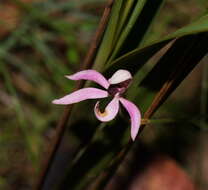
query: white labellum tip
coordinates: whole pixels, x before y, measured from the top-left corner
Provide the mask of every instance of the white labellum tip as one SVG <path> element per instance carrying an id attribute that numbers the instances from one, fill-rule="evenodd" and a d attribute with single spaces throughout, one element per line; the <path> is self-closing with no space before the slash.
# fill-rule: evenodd
<path id="1" fill-rule="evenodd" d="M 116 71 L 109 80 L 108 80 L 110 84 L 117 84 L 125 81 L 132 78 L 132 76 L 130 72 L 126 70 L 121 69 L 117 71 Z"/>

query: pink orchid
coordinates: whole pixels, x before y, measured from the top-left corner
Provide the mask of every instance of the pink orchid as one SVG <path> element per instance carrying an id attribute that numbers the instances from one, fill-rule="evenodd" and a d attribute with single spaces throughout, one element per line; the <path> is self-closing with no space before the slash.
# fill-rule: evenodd
<path id="1" fill-rule="evenodd" d="M 99 108 L 99 101 L 95 104 L 94 111 L 96 116 L 100 121 L 105 122 L 109 121 L 115 118 L 119 110 L 119 101 L 121 103 L 130 115 L 131 123 L 131 138 L 135 141 L 140 125 L 141 119 L 141 115 L 139 110 L 136 105 L 120 96 L 125 92 L 129 85 L 132 80 L 132 76 L 130 72 L 126 70 L 119 70 L 113 74 L 111 78 L 107 80 L 102 74 L 94 70 L 83 70 L 72 75 L 66 76 L 68 79 L 75 80 L 90 80 L 95 82 L 107 90 L 103 90 L 95 88 L 83 88 L 63 97 L 55 100 L 51 103 L 58 104 L 62 104 L 64 105 L 76 103 L 84 100 L 91 99 L 95 99 L 104 98 L 109 96 L 113 96 L 113 98 L 110 102 L 106 107 L 104 112 L 101 112 Z"/>

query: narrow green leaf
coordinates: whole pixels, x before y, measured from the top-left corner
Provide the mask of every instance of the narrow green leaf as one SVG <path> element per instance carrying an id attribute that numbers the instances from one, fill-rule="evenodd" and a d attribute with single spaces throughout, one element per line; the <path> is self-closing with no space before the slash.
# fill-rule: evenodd
<path id="1" fill-rule="evenodd" d="M 208 46 L 206 45 L 208 41 L 208 33 L 201 33 L 201 34 L 185 36 L 176 40 L 169 50 L 161 58 L 153 69 L 148 74 L 138 87 L 137 90 L 137 95 L 136 99 L 144 113 L 148 109 L 152 109 L 151 106 L 157 106 L 153 108 L 156 110 L 164 101 L 169 95 L 180 83 L 188 74 L 199 62 L 208 51 Z M 148 94 L 148 96 L 145 95 Z"/>
<path id="2" fill-rule="evenodd" d="M 116 33 L 116 38 L 113 40 L 116 42 L 122 31 L 125 28 L 128 21 L 128 18 L 132 10 L 133 6 L 135 3 L 135 1 L 133 0 L 126 0 L 128 1 L 124 1 L 122 7 L 122 12 L 120 18 L 120 19 Z"/>
<path id="3" fill-rule="evenodd" d="M 122 45 L 121 49 L 118 53 L 117 57 L 126 53 L 134 49 L 142 46 L 148 36 L 149 31 L 154 20 L 163 4 L 164 0 L 158 0 L 156 1 L 147 1 L 144 6 L 141 12 L 132 28 L 128 34 L 123 44 Z"/>
<path id="4" fill-rule="evenodd" d="M 109 62 L 110 62 L 115 58 L 123 44 L 129 33 L 132 29 L 137 20 L 137 19 L 141 12 L 146 2 L 146 0 L 141 0 L 139 1 L 138 1 L 129 20 L 129 21 L 125 28 L 122 32 L 120 38 L 119 36 L 118 42 L 117 42 L 112 54 L 108 61 Z"/>
<path id="5" fill-rule="evenodd" d="M 120 68 L 127 69 L 129 68 L 130 70 L 133 74 L 145 64 L 153 55 L 167 44 L 173 39 L 193 34 L 200 33 L 208 31 L 208 15 L 206 15 L 201 18 L 195 22 L 191 24 L 180 29 L 161 40 L 158 40 L 149 44 L 144 47 L 135 49 L 135 50 L 129 52 L 113 61 L 110 66 L 106 66 L 106 74 L 111 73 Z"/>
<path id="6" fill-rule="evenodd" d="M 180 37 L 188 35 L 195 34 L 208 31 L 208 14 L 200 18 L 194 22 L 184 27 L 169 35 L 164 39 L 171 39 Z"/>
<path id="7" fill-rule="evenodd" d="M 113 47 L 113 43 L 116 33 L 120 16 L 121 9 L 123 1 L 124 0 L 116 0 L 114 4 L 112 9 L 110 18 L 108 26 L 106 30 L 101 44 L 99 49 L 95 60 L 94 67 L 98 66 L 96 65 L 101 65 L 106 62 L 106 61 L 111 53 Z"/>

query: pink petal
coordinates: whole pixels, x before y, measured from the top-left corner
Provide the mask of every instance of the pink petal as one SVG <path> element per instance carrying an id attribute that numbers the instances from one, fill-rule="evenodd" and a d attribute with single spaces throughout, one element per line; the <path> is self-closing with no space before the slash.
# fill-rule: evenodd
<path id="1" fill-rule="evenodd" d="M 78 90 L 71 93 L 72 94 L 67 95 L 62 98 L 58 99 L 52 101 L 53 104 L 62 104 L 64 105 L 76 103 L 87 99 L 91 99 L 104 98 L 108 96 L 108 92 L 106 91 L 95 88 L 84 88 L 79 90 Z"/>
<path id="2" fill-rule="evenodd" d="M 118 112 L 119 108 L 119 99 L 116 95 L 110 103 L 109 103 L 105 109 L 106 110 L 102 113 L 101 111 L 100 113 L 99 106 L 99 100 L 96 104 L 94 108 L 94 110 L 95 114 L 98 119 L 99 120 L 103 122 L 106 122 L 111 120 L 114 119 Z"/>
<path id="3" fill-rule="evenodd" d="M 78 72 L 72 75 L 65 76 L 69 79 L 74 80 L 90 80 L 95 82 L 99 84 L 106 89 L 109 87 L 109 83 L 102 74 L 94 70 L 85 70 Z"/>
<path id="4" fill-rule="evenodd" d="M 125 107 L 129 114 L 131 119 L 131 136 L 134 141 L 136 137 L 140 127 L 141 121 L 141 115 L 139 110 L 136 105 L 129 101 L 123 98 L 121 98 L 119 99 L 123 106 Z"/>

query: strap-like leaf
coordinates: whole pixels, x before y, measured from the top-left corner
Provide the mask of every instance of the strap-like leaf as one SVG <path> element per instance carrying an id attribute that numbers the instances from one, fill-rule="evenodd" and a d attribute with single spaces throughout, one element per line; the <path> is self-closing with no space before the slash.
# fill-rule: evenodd
<path id="1" fill-rule="evenodd" d="M 101 44 L 99 49 L 95 60 L 94 67 L 97 67 L 104 64 L 108 58 L 112 51 L 113 47 L 114 38 L 116 38 L 116 34 L 118 25 L 121 12 L 121 8 L 123 3 L 123 0 L 116 0 L 113 6 L 109 22 L 106 30 Z"/>
<path id="2" fill-rule="evenodd" d="M 145 46 L 145 47 L 134 49 L 135 50 L 129 52 L 115 60 L 110 64 L 112 66 L 108 66 L 106 72 L 111 74 L 112 73 L 119 68 L 123 68 L 125 69 L 130 68 L 130 70 L 133 74 L 137 72 L 153 55 L 171 41 L 171 40 L 185 36 L 204 32 L 208 31 L 208 15 L 206 15 L 201 18 L 195 22 L 178 30 L 175 32 L 165 37 L 164 39 L 153 42 L 150 44 Z"/>

